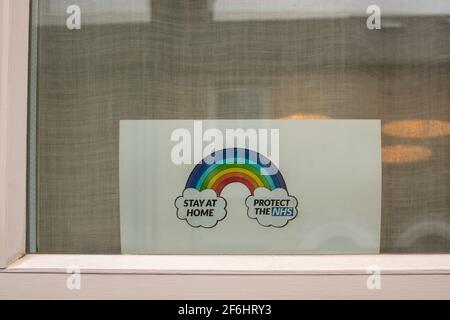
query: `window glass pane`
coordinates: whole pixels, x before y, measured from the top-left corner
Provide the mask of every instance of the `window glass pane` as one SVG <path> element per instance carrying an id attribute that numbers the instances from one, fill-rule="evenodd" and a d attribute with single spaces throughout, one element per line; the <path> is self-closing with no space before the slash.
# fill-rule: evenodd
<path id="1" fill-rule="evenodd" d="M 120 171 L 120 127 L 123 120 L 183 120 L 188 119 L 253 120 L 381 120 L 382 168 L 381 231 L 378 243 L 381 253 L 450 253 L 450 4 L 448 0 L 380 0 L 373 6 L 373 1 L 289 0 L 33 0 L 30 76 L 29 248 L 40 253 L 121 254 L 123 243 Z M 231 238 L 216 252 L 234 252 Z M 201 243 L 197 245 L 185 253 L 203 253 Z M 154 248 L 154 253 L 178 253 L 173 251 Z M 301 178 L 291 173 L 285 177 L 287 181 Z M 280 236 L 280 241 L 294 241 L 289 235 Z M 166 214 L 175 216 L 174 199 L 169 199 L 174 211 Z M 200 229 L 189 232 L 200 234 L 207 231 Z M 344 245 L 337 253 L 349 252 Z M 153 166 L 155 174 L 164 167 Z M 317 194 L 317 201 L 328 201 Z M 247 195 L 245 187 L 239 191 Z"/>

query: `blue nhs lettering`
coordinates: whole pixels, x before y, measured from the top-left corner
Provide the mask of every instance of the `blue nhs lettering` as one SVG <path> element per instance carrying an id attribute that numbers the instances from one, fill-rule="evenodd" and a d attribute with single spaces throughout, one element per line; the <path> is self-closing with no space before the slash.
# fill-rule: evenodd
<path id="1" fill-rule="evenodd" d="M 294 210 L 294 208 L 290 207 L 272 207 L 272 216 L 293 216 Z"/>

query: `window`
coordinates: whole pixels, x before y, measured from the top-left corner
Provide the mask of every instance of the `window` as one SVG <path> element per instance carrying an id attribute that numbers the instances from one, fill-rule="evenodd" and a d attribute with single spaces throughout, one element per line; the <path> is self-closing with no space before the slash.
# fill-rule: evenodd
<path id="1" fill-rule="evenodd" d="M 309 120 L 380 119 L 382 127 L 382 185 L 380 253 L 450 253 L 450 203 L 448 182 L 450 173 L 450 124 L 449 77 L 450 71 L 449 22 L 450 10 L 447 1 L 379 1 L 382 9 L 381 30 L 367 28 L 367 1 L 322 1 L 319 7 L 312 1 L 238 1 L 226 0 L 193 2 L 136 0 L 130 2 L 89 0 L 69 1 L 33 0 L 30 76 L 29 207 L 29 252 L 56 253 L 118 254 L 122 252 L 119 154 L 120 122 L 124 120 L 235 119 Z"/>
<path id="2" fill-rule="evenodd" d="M 287 297 L 322 298 L 325 296 L 339 298 L 369 297 L 398 298 L 448 297 L 449 255 L 359 255 L 347 256 L 117 256 L 93 255 L 25 255 L 25 203 L 28 202 L 31 226 L 40 222 L 33 219 L 33 199 L 40 200 L 33 193 L 38 171 L 32 161 L 42 162 L 33 148 L 39 146 L 39 125 L 33 119 L 39 119 L 39 111 L 45 108 L 39 104 L 39 12 L 36 7 L 40 3 L 32 1 L 32 14 L 30 70 L 27 72 L 28 49 L 28 0 L 5 0 L 0 2 L 0 297 L 57 297 L 59 298 L 89 297 L 172 298 L 183 297 L 208 298 L 234 297 L 269 299 Z M 446 104 L 446 87 L 412 86 L 420 89 L 412 92 L 412 96 L 395 96 L 392 101 L 402 110 L 402 120 L 399 115 L 394 118 L 403 122 L 400 126 L 392 119 L 396 113 L 384 107 L 384 116 L 382 116 L 383 147 L 386 147 L 386 139 L 392 139 L 392 148 L 384 151 L 383 183 L 386 184 L 386 164 L 399 162 L 398 166 L 389 166 L 391 190 L 397 194 L 387 203 L 400 209 L 407 206 L 415 208 L 421 203 L 434 204 L 428 208 L 442 208 L 446 198 L 435 196 L 425 191 L 431 189 L 430 184 L 422 184 L 418 193 L 417 185 L 433 176 L 438 169 L 444 183 L 448 112 L 441 111 Z M 399 43 L 408 48 L 408 44 L 416 43 L 415 48 L 423 48 L 413 54 L 402 54 L 408 65 L 412 60 L 411 56 L 422 57 L 431 47 L 442 53 L 433 56 L 430 63 L 409 65 L 419 74 L 405 78 L 394 87 L 383 80 L 383 91 L 395 90 L 408 91 L 410 83 L 426 84 L 425 78 L 433 78 L 437 73 L 442 81 L 446 79 L 434 66 L 441 65 L 439 70 L 445 73 L 446 39 L 443 31 L 447 31 L 445 2 L 408 2 L 408 7 L 397 1 L 395 12 L 386 4 L 381 3 L 384 12 L 388 14 L 382 19 L 384 32 L 400 26 L 394 16 L 415 17 L 416 27 L 423 32 L 429 25 L 424 23 L 424 17 L 438 22 L 436 29 L 440 32 L 428 34 L 427 45 L 440 33 L 442 40 L 425 49 L 420 46 L 421 42 L 411 42 L 411 38 Z M 231 86 L 223 95 L 214 93 L 215 84 L 202 90 L 208 115 L 203 118 L 216 119 L 219 111 L 230 116 L 222 118 L 236 119 L 237 112 L 226 106 L 240 104 L 242 110 L 250 103 L 258 112 L 245 118 L 277 119 L 282 117 L 278 113 L 271 116 L 272 92 L 266 90 L 264 85 L 246 84 L 251 77 L 244 77 L 239 80 L 248 80 L 238 85 Z M 408 252 L 445 253 L 444 249 L 430 249 L 430 245 L 445 244 L 445 228 L 439 228 L 435 222 L 427 229 L 425 224 L 404 235 L 405 239 L 424 239 L 422 229 L 430 231 L 427 241 L 417 240 Z M 289 119 L 352 119 L 351 116 L 340 117 L 320 113 L 326 104 L 339 106 L 336 110 L 344 112 L 347 105 L 337 104 L 341 100 L 323 99 L 326 95 L 318 96 L 315 112 L 286 112 Z M 303 19 L 304 15 L 310 15 L 307 4 L 301 12 L 292 12 L 295 19 L 277 14 L 276 19 L 267 15 L 267 4 L 255 11 L 260 19 L 248 18 L 249 13 L 241 14 L 241 20 L 256 24 L 259 19 L 266 23 L 257 25 L 264 30 L 273 22 Z M 69 266 L 78 266 L 83 274 L 82 291 L 69 291 L 65 285 Z M 382 290 L 367 290 L 367 273 L 374 267 L 382 272 Z M 334 92 L 331 89 L 349 76 L 334 76 L 339 80 L 328 83 L 317 80 L 307 85 L 323 93 Z M 130 14 L 140 21 L 151 11 L 152 20 L 157 6 L 152 5 L 150 10 L 123 10 L 119 15 L 122 21 L 129 19 Z M 111 12 L 111 8 L 96 8 L 96 19 L 90 19 L 91 23 L 100 26 L 106 21 L 98 12 Z M 29 129 L 26 129 L 27 73 L 30 79 L 30 95 Z M 344 12 L 342 7 L 333 11 L 332 20 L 335 29 L 339 24 L 337 20 L 350 15 Z M 26 132 L 29 138 L 28 200 L 26 202 Z M 308 90 L 300 91 L 302 97 L 308 97 L 310 104 L 316 96 Z M 389 55 L 402 56 L 398 46 L 386 52 Z M 348 38 L 339 33 L 334 39 L 349 45 Z M 74 7 L 70 14 L 60 15 L 66 27 L 68 17 L 73 15 Z M 366 23 L 367 14 L 351 14 Z M 424 143 L 430 148 L 424 155 L 419 146 Z M 383 195 L 383 221 L 385 220 L 386 195 Z M 32 231 L 40 231 L 28 226 L 29 239 L 33 239 Z M 428 167 L 424 161 L 429 155 L 434 159 Z M 426 109 L 410 108 L 418 104 L 417 98 Z M 212 17 L 217 22 L 230 19 L 229 17 Z M 429 221 L 447 221 L 434 215 Z M 358 90 L 353 88 L 351 97 L 355 100 Z M 321 12 L 326 12 L 327 6 L 321 1 Z M 148 285 L 161 288 L 161 290 L 147 290 Z M 133 121 L 144 117 L 123 116 Z M 386 64 L 382 70 L 379 66 L 375 70 L 387 72 Z M 74 232 L 66 220 L 68 233 Z M 287 180 L 292 181 L 293 174 L 286 174 Z M 351 52 L 349 46 L 339 54 Z M 355 5 L 351 3 L 347 9 L 351 12 Z M 407 195 L 405 202 L 395 201 Z M 351 85 L 343 86 L 349 94 Z M 419 229 L 417 238 L 410 235 Z M 410 188 L 404 188 L 408 183 L 414 182 Z M 178 122 L 181 116 L 170 118 Z M 28 252 L 33 252 L 32 240 Z M 237 287 L 246 287 L 246 290 L 235 290 Z M 433 89 L 430 95 L 424 88 Z M 70 29 L 77 21 L 71 20 Z M 237 9 L 230 3 L 228 9 Z M 263 103 L 267 109 L 256 106 Z M 420 121 L 419 115 L 429 122 Z M 353 119 L 365 119 L 361 115 Z M 217 11 L 220 7 L 215 7 L 211 11 Z M 421 72 L 432 68 L 429 73 Z M 265 72 L 274 71 L 272 67 Z"/>

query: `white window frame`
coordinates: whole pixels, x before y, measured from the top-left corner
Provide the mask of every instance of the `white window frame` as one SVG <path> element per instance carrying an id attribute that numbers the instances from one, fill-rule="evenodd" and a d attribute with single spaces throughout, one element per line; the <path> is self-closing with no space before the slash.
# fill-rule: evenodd
<path id="1" fill-rule="evenodd" d="M 237 298 L 258 299 L 305 298 L 450 298 L 450 255 L 388 255 L 322 256 L 138 256 L 35 255 L 26 254 L 26 223 L 27 117 L 29 0 L 0 0 L 0 298 L 180 298 L 192 299 Z M 82 289 L 73 291 L 66 288 L 68 267 L 79 267 L 82 273 Z M 369 290 L 367 284 L 373 266 L 381 271 L 381 290 Z"/>

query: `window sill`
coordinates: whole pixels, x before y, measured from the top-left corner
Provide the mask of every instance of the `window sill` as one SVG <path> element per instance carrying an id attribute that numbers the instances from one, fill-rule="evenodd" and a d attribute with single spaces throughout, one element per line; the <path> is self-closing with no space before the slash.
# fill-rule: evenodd
<path id="1" fill-rule="evenodd" d="M 68 267 L 78 267 L 83 274 L 169 274 L 185 275 L 202 274 L 269 275 L 366 275 L 376 270 L 386 275 L 450 275 L 450 255 L 369 255 L 349 256 L 345 255 L 319 256 L 157 256 L 123 255 L 26 255 L 2 271 L 8 273 L 67 273 Z"/>

